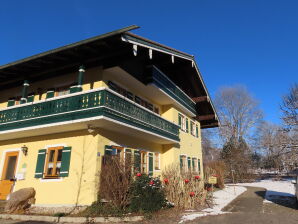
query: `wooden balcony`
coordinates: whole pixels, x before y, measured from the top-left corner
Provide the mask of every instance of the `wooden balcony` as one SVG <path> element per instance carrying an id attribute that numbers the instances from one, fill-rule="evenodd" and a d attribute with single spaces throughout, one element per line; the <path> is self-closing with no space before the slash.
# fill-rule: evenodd
<path id="1" fill-rule="evenodd" d="M 124 133 L 130 133 L 135 136 L 141 136 L 147 139 L 154 139 L 161 143 L 170 143 L 179 142 L 179 127 L 175 124 L 163 118 L 159 115 L 145 108 L 107 88 L 99 88 L 101 89 L 92 90 L 85 92 L 76 93 L 65 96 L 53 98 L 45 100 L 16 106 L 0 110 L 0 140 L 11 139 L 15 137 L 31 137 L 30 131 L 35 130 L 32 136 L 40 134 L 48 134 L 81 129 L 85 128 L 89 125 L 100 128 L 105 128 Z M 61 129 L 53 128 L 56 126 L 63 126 Z M 19 135 L 12 135 L 18 132 L 23 133 Z M 121 129 L 118 127 L 126 127 Z M 42 131 L 37 130 L 42 129 Z"/>

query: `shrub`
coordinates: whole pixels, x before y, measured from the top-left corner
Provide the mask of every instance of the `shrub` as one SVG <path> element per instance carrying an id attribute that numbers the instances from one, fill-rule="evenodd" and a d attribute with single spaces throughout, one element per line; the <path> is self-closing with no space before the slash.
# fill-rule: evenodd
<path id="1" fill-rule="evenodd" d="M 130 190 L 131 202 L 130 206 L 130 210 L 134 212 L 146 212 L 144 213 L 153 212 L 159 210 L 166 204 L 165 196 L 160 179 L 158 178 L 152 178 L 145 174 L 137 174 L 135 179 L 131 186 Z"/>
<path id="2" fill-rule="evenodd" d="M 205 203 L 206 195 L 207 197 L 207 192 L 204 188 L 204 182 L 199 174 L 195 172 L 189 171 L 185 172 L 180 169 L 179 165 L 170 165 L 162 173 L 166 197 L 169 202 L 173 203 L 175 207 L 183 209 L 197 208 Z"/>
<path id="3" fill-rule="evenodd" d="M 123 211 L 128 205 L 130 200 L 129 195 L 129 190 L 132 180 L 131 164 L 129 161 L 125 161 L 125 163 L 121 161 L 119 157 L 115 156 L 105 156 L 102 167 L 100 175 L 99 197 L 99 201 L 103 199 L 112 205 L 110 206 Z"/>
<path id="4" fill-rule="evenodd" d="M 213 175 L 217 177 L 217 182 L 216 187 L 217 187 L 221 189 L 225 188 L 224 187 L 224 183 L 225 169 L 225 163 L 222 161 L 210 161 L 212 162 L 205 163 L 204 166 L 204 174 L 206 182 L 207 182 L 209 177 Z"/>

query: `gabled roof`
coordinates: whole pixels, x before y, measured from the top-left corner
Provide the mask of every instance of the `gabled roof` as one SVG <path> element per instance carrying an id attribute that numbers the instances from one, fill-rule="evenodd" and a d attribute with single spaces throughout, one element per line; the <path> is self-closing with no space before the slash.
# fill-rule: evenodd
<path id="1" fill-rule="evenodd" d="M 87 68 L 89 67 L 101 65 L 105 67 L 110 67 L 121 64 L 127 66 L 128 60 L 137 61 L 137 64 L 131 64 L 132 70 L 136 70 L 138 66 L 146 67 L 147 65 L 154 64 L 162 71 L 192 98 L 197 102 L 197 119 L 201 121 L 202 128 L 217 127 L 219 124 L 215 109 L 210 98 L 209 94 L 193 55 L 188 54 L 134 34 L 129 32 L 140 27 L 133 25 L 118 30 L 97 36 L 48 51 L 14 62 L 0 66 L 0 89 L 10 88 L 22 84 L 24 78 L 28 78 L 32 82 L 63 74 L 72 71 L 76 71 L 79 65 L 84 64 Z M 133 55 L 133 48 L 138 45 L 138 58 Z M 148 51 L 154 51 L 153 58 L 149 58 Z"/>

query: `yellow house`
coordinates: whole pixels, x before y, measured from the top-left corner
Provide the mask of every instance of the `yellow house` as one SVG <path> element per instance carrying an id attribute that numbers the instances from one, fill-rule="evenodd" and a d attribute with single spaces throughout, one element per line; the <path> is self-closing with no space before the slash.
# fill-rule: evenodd
<path id="1" fill-rule="evenodd" d="M 135 170 L 158 176 L 167 165 L 180 162 L 182 169 L 202 172 L 201 129 L 219 126 L 217 116 L 198 68 L 193 56 L 130 33 L 137 26 L 131 26 L 68 45 L 20 60 L 0 67 L 0 199 L 5 200 L 10 193 L 26 187 L 33 187 L 36 191 L 36 206 L 60 206 L 89 205 L 97 199 L 98 175 L 104 155 L 118 155 L 122 157 L 130 154 L 134 160 Z"/>

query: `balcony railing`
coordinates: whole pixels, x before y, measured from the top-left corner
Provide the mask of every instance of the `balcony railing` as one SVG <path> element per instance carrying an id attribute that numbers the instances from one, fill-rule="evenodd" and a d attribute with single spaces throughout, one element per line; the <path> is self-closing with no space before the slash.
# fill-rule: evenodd
<path id="1" fill-rule="evenodd" d="M 148 77 L 149 81 L 155 85 L 178 102 L 183 106 L 194 114 L 196 114 L 195 103 L 190 97 L 186 94 L 174 83 L 164 74 L 157 68 L 153 65 L 152 68 L 151 72 Z"/>
<path id="2" fill-rule="evenodd" d="M 61 122 L 73 121 L 81 119 L 92 118 L 100 116 L 106 117 L 125 124 L 162 136 L 175 141 L 179 141 L 179 127 L 175 124 L 165 119 L 145 108 L 109 89 L 105 88 L 100 88 L 102 89 L 93 90 L 86 92 L 70 94 L 66 96 L 54 98 L 38 102 L 17 106 L 0 111 L 0 132 L 17 129 L 50 124 Z"/>

